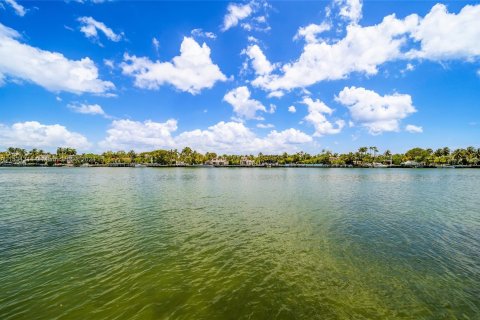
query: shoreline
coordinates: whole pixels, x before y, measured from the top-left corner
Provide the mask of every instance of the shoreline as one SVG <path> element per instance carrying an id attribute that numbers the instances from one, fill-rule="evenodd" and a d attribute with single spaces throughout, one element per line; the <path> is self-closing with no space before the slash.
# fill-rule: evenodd
<path id="1" fill-rule="evenodd" d="M 149 164 L 127 164 L 121 163 L 104 165 L 106 164 L 80 165 L 78 166 L 66 164 L 62 165 L 55 165 L 49 166 L 49 165 L 15 164 L 4 164 L 0 163 L 0 168 L 28 168 L 32 167 L 51 168 L 132 168 L 136 169 L 147 168 L 306 168 L 329 169 L 333 168 L 352 169 L 480 169 L 480 165 L 460 165 L 438 166 L 408 166 L 396 165 L 374 166 L 331 165 L 313 164 L 300 164 L 278 165 L 270 165 L 266 164 L 258 165 L 171 165 Z"/>

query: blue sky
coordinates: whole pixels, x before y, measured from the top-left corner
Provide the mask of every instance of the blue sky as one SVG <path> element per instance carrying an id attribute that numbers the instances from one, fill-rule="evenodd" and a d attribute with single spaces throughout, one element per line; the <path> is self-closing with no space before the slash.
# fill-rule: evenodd
<path id="1" fill-rule="evenodd" d="M 205 2 L 163 1 L 24 1 L 0 0 L 0 149 L 14 146 L 52 150 L 59 146 L 73 146 L 81 151 L 177 149 L 189 146 L 203 152 L 210 151 L 233 153 L 274 153 L 304 151 L 315 153 L 325 149 L 341 152 L 353 150 L 365 145 L 401 152 L 413 147 L 455 147 L 478 146 L 480 134 L 480 5 L 470 1 L 433 2 L 425 1 L 361 1 L 357 0 Z"/>

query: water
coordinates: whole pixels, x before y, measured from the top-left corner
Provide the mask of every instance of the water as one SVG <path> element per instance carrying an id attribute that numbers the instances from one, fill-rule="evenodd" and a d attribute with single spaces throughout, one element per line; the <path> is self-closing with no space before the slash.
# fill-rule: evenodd
<path id="1" fill-rule="evenodd" d="M 0 176 L 0 319 L 453 319 L 480 319 L 480 170 L 438 169 L 247 169 L 207 168 L 203 169 L 173 168 L 1 168 Z"/>

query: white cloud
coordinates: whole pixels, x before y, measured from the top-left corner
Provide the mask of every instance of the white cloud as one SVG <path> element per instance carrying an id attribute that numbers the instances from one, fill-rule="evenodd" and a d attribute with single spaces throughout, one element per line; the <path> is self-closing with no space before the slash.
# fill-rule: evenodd
<path id="1" fill-rule="evenodd" d="M 401 70 L 401 73 L 404 74 L 407 72 L 415 70 L 415 66 L 413 64 L 409 63 L 407 63 L 404 69 Z"/>
<path id="2" fill-rule="evenodd" d="M 351 116 L 354 122 L 366 127 L 370 133 L 375 135 L 383 132 L 394 131 L 399 131 L 399 127 L 400 121 L 416 111 L 412 103 L 411 95 L 394 93 L 396 94 L 382 96 L 375 92 L 364 88 L 350 87 L 345 87 L 335 99 L 342 104 L 348 107 Z"/>
<path id="3" fill-rule="evenodd" d="M 268 113 L 272 114 L 275 113 L 275 112 L 277 108 L 278 107 L 274 104 L 270 104 L 270 109 L 269 107 Z"/>
<path id="4" fill-rule="evenodd" d="M 313 140 L 312 137 L 294 128 L 290 128 L 280 132 L 278 132 L 275 130 L 271 131 L 267 137 L 268 140 L 273 144 L 280 146 L 287 144 L 300 144 L 310 142 Z"/>
<path id="5" fill-rule="evenodd" d="M 96 40 L 99 38 L 98 31 L 100 31 L 110 40 L 114 42 L 118 42 L 124 37 L 123 33 L 118 34 L 114 32 L 111 28 L 107 27 L 104 23 L 97 21 L 91 17 L 81 17 L 77 19 L 81 24 L 80 31 L 88 38 Z"/>
<path id="6" fill-rule="evenodd" d="M 134 149 L 138 151 L 146 151 L 154 149 L 169 148 L 174 147 L 175 143 L 171 134 L 177 130 L 177 121 L 172 119 L 168 120 L 163 123 L 154 122 L 149 120 L 142 122 L 122 119 L 124 120 L 114 120 L 107 132 L 107 137 L 99 143 L 99 146 L 107 150 L 129 150 Z"/>
<path id="7" fill-rule="evenodd" d="M 296 111 L 296 110 L 295 106 L 292 105 L 288 107 L 288 112 L 293 113 L 297 112 Z"/>
<path id="8" fill-rule="evenodd" d="M 347 25 L 345 37 L 339 40 L 328 40 L 318 39 L 304 30 L 305 35 L 309 37 L 301 55 L 296 61 L 282 65 L 278 74 L 270 74 L 260 75 L 252 81 L 253 85 L 269 91 L 290 90 L 294 88 L 303 88 L 321 81 L 343 79 L 355 72 L 367 75 L 374 75 L 378 73 L 379 66 L 394 60 L 428 59 L 436 61 L 455 59 L 460 59 L 468 61 L 476 61 L 480 55 L 480 5 L 467 5 L 457 14 L 449 13 L 445 5 L 437 4 L 431 10 L 423 19 L 416 14 L 409 15 L 403 19 L 398 19 L 393 15 L 386 16 L 380 24 L 364 27 L 354 23 Z M 415 44 L 419 44 L 420 49 L 411 49 Z"/>
<path id="9" fill-rule="evenodd" d="M 386 16 L 380 24 L 367 27 L 362 27 L 358 25 L 349 25 L 344 38 L 332 44 L 322 41 L 306 44 L 300 57 L 295 62 L 284 64 L 281 69 L 282 75 L 269 74 L 257 77 L 252 84 L 270 91 L 287 90 L 306 87 L 320 81 L 329 80 L 336 80 L 346 78 L 351 72 L 358 72 L 373 75 L 377 73 L 379 65 L 402 56 L 401 49 L 406 41 L 405 32 L 412 29 L 417 23 L 418 19 L 414 16 L 410 16 L 402 20 L 396 19 L 394 15 Z"/>
<path id="10" fill-rule="evenodd" d="M 237 88 L 230 91 L 225 95 L 223 100 L 227 102 L 232 105 L 233 109 L 237 116 L 242 117 L 246 119 L 260 119 L 256 116 L 257 111 L 261 111 L 265 112 L 267 111 L 264 105 L 260 102 L 254 99 L 250 98 L 251 94 L 249 90 L 246 86 L 242 86 Z"/>
<path id="11" fill-rule="evenodd" d="M 317 112 L 329 114 L 329 115 L 333 113 L 333 109 L 329 107 L 323 102 L 318 99 L 314 100 L 312 98 L 308 97 L 304 97 L 302 103 L 308 106 L 310 112 L 311 111 L 315 111 Z"/>
<path id="12" fill-rule="evenodd" d="M 261 123 L 257 124 L 257 127 L 263 129 L 273 128 L 276 127 L 272 124 L 266 124 Z"/>
<path id="13" fill-rule="evenodd" d="M 270 92 L 267 96 L 269 98 L 280 98 L 284 96 L 284 92 L 279 90 L 278 91 L 274 91 Z"/>
<path id="14" fill-rule="evenodd" d="M 0 146 L 7 147 L 13 146 L 27 148 L 44 148 L 69 147 L 80 149 L 85 149 L 91 146 L 86 137 L 78 133 L 72 132 L 68 130 L 65 127 L 58 124 L 50 125 L 45 125 L 35 121 L 18 122 L 10 126 L 0 124 Z"/>
<path id="15" fill-rule="evenodd" d="M 327 120 L 325 114 L 331 115 L 334 110 L 330 108 L 324 103 L 318 99 L 313 100 L 309 97 L 305 97 L 302 101 L 303 104 L 307 105 L 308 109 L 308 115 L 304 119 L 308 122 L 314 126 L 315 130 L 314 136 L 320 137 L 326 135 L 338 134 L 343 128 L 346 123 L 342 120 L 338 120 L 333 123 Z"/>
<path id="16" fill-rule="evenodd" d="M 230 3 L 227 8 L 228 13 L 225 15 L 223 24 L 222 31 L 225 31 L 231 28 L 236 26 L 242 20 L 250 16 L 253 12 L 252 4 L 249 3 L 242 5 Z"/>
<path id="17" fill-rule="evenodd" d="M 302 38 L 304 38 L 307 43 L 313 43 L 318 42 L 317 37 L 317 35 L 326 31 L 330 30 L 331 26 L 327 23 L 324 23 L 320 24 L 311 24 L 305 27 L 300 27 L 294 37 L 294 40 L 298 40 Z"/>
<path id="18" fill-rule="evenodd" d="M 216 34 L 212 32 L 208 32 L 204 31 L 200 28 L 196 28 L 191 31 L 192 36 L 201 37 L 212 39 L 216 39 Z"/>
<path id="19" fill-rule="evenodd" d="M 248 128 L 243 123 L 237 122 L 222 122 L 210 127 L 206 130 L 194 130 L 180 134 L 176 139 L 177 145 L 181 147 L 189 146 L 201 152 L 213 151 L 218 153 L 241 154 L 256 153 L 260 152 L 267 153 L 275 153 L 290 152 L 298 150 L 298 146 L 312 141 L 311 137 L 300 131 L 295 129 L 289 129 L 279 132 L 275 130 L 271 131 L 266 137 L 262 138 L 258 137 Z"/>
<path id="20" fill-rule="evenodd" d="M 271 7 L 269 3 L 265 0 L 253 0 L 245 4 L 240 4 L 230 3 L 227 8 L 227 14 L 225 15 L 222 30 L 225 31 L 240 24 L 243 29 L 247 31 L 253 31 L 265 32 L 271 29 L 267 21 L 268 11 Z"/>
<path id="21" fill-rule="evenodd" d="M 180 48 L 180 55 L 173 58 L 171 62 L 162 62 L 158 61 L 154 62 L 147 58 L 132 56 L 125 54 L 124 61 L 121 65 L 123 74 L 135 77 L 135 86 L 147 89 L 156 89 L 165 84 L 170 84 L 180 90 L 195 94 L 206 88 L 212 88 L 217 81 L 226 81 L 227 79 L 216 64 L 213 63 L 210 57 L 210 49 L 204 42 L 201 47 L 193 38 L 185 37 Z"/>
<path id="22" fill-rule="evenodd" d="M 259 137 L 241 122 L 220 122 L 203 130 L 198 129 L 184 132 L 176 136 L 171 135 L 177 130 L 177 122 L 171 119 L 163 123 L 150 121 L 140 122 L 128 120 L 119 120 L 113 121 L 105 139 L 99 143 L 100 147 L 109 150 L 129 150 L 144 151 L 163 148 L 168 149 L 172 148 L 181 149 L 188 146 L 200 152 L 206 152 L 211 151 L 221 153 L 241 154 L 263 152 L 279 153 L 283 152 L 296 151 L 299 145 L 313 141 L 311 137 L 296 129 L 289 129 L 278 132 L 274 130 L 264 137 Z"/>
<path id="23" fill-rule="evenodd" d="M 114 69 L 115 67 L 114 61 L 110 59 L 104 59 L 103 61 L 105 66 L 106 66 L 111 69 Z"/>
<path id="24" fill-rule="evenodd" d="M 159 49 L 160 47 L 160 43 L 158 39 L 154 37 L 152 39 L 152 44 L 157 54 L 158 54 Z"/>
<path id="25" fill-rule="evenodd" d="M 431 10 L 420 22 L 411 34 L 414 40 L 419 41 L 421 45 L 420 50 L 413 50 L 407 53 L 407 56 L 411 58 L 422 58 L 434 60 L 463 59 L 472 59 L 480 55 L 480 5 L 467 5 L 457 14 L 449 13 L 445 4 L 436 4 Z"/>
<path id="26" fill-rule="evenodd" d="M 93 61 L 87 57 L 80 60 L 70 60 L 66 58 L 60 53 L 42 50 L 19 42 L 20 35 L 17 31 L 0 24 L 0 79 L 8 77 L 15 79 L 20 79 L 32 82 L 54 92 L 62 91 L 66 91 L 78 94 L 83 93 L 94 93 L 101 94 L 113 89 L 115 86 L 110 81 L 103 81 L 98 78 L 98 70 Z"/>
<path id="27" fill-rule="evenodd" d="M 21 5 L 14 0 L 3 0 L 3 1 L 11 7 L 13 7 L 12 8 L 18 16 L 25 16 L 26 12 L 26 9 Z M 1 2 L 2 0 L 0 0 Z"/>
<path id="28" fill-rule="evenodd" d="M 275 66 L 270 63 L 258 45 L 254 44 L 247 47 L 242 53 L 247 55 L 251 62 L 252 66 L 254 70 L 257 75 L 265 75 L 269 74 L 274 70 Z"/>
<path id="29" fill-rule="evenodd" d="M 267 21 L 266 16 L 257 16 L 259 17 L 255 17 L 254 20 L 257 22 L 262 23 L 266 23 Z"/>
<path id="30" fill-rule="evenodd" d="M 109 118 L 110 117 L 106 114 L 101 106 L 97 104 L 81 104 L 77 103 L 75 104 L 71 104 L 67 105 L 67 107 L 76 113 L 94 115 L 100 115 L 104 117 Z"/>
<path id="31" fill-rule="evenodd" d="M 355 24 L 361 19 L 362 15 L 362 1 L 360 0 L 335 0 L 335 4 L 336 4 L 340 7 L 339 15 L 349 21 Z"/>
<path id="32" fill-rule="evenodd" d="M 423 132 L 423 128 L 421 126 L 417 126 L 409 124 L 410 125 L 407 125 L 405 129 L 407 132 L 414 133 L 421 133 Z"/>

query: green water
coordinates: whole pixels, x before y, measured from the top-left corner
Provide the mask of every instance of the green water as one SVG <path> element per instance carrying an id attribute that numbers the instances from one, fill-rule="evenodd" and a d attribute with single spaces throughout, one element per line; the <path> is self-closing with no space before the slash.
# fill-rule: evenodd
<path id="1" fill-rule="evenodd" d="M 0 176 L 0 319 L 414 319 L 480 319 L 480 170 L 461 169 L 250 169 L 207 168 L 203 169 L 61 168 L 1 168 Z"/>

